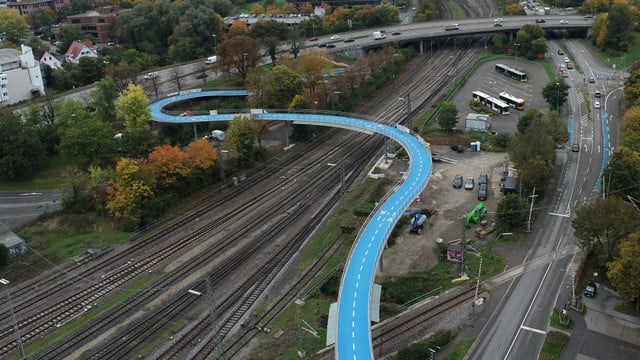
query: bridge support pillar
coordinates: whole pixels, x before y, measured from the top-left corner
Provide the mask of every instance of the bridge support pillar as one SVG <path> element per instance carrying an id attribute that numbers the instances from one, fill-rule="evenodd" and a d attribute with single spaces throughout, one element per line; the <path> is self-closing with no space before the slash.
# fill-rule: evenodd
<path id="1" fill-rule="evenodd" d="M 419 42 L 419 54 L 424 54 L 425 41 L 427 40 L 422 40 L 420 41 Z"/>

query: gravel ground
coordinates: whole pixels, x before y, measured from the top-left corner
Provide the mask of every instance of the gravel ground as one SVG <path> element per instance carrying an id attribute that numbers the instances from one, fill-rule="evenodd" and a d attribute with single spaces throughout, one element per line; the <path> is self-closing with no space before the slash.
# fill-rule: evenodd
<path id="1" fill-rule="evenodd" d="M 455 164 L 434 161 L 430 180 L 420 197 L 420 201 L 414 202 L 412 208 L 419 209 L 425 208 L 436 211 L 435 215 L 428 219 L 424 229 L 420 235 L 410 234 L 408 227 L 401 232 L 394 245 L 384 251 L 383 256 L 383 271 L 378 271 L 378 282 L 387 277 L 404 275 L 409 272 L 428 270 L 438 262 L 434 250 L 437 237 L 447 241 L 461 238 L 461 229 L 460 218 L 478 204 L 477 195 L 477 183 L 480 172 L 486 172 L 490 178 L 490 187 L 488 199 L 484 202 L 489 212 L 486 219 L 491 220 L 500 196 L 498 171 L 507 161 L 507 153 L 473 152 L 456 153 L 444 145 L 432 145 L 432 151 L 454 160 Z M 476 182 L 474 190 L 455 189 L 451 186 L 453 179 L 458 173 L 464 177 L 473 176 Z M 406 163 L 396 161 L 390 168 L 389 173 L 395 176 L 406 170 Z M 466 230 L 465 237 L 470 238 L 475 236 L 473 227 Z"/>

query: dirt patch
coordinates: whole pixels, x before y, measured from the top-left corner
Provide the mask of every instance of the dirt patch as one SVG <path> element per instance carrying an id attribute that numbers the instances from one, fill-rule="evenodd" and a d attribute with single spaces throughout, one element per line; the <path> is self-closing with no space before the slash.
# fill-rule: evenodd
<path id="1" fill-rule="evenodd" d="M 382 261 L 382 270 L 378 272 L 379 281 L 387 277 L 399 276 L 411 272 L 425 271 L 437 264 L 437 259 L 434 249 L 438 238 L 448 241 L 462 238 L 463 227 L 461 218 L 476 206 L 477 202 L 478 177 L 481 172 L 486 172 L 490 177 L 488 198 L 484 203 L 488 210 L 487 220 L 492 221 L 500 194 L 499 170 L 507 161 L 507 153 L 473 152 L 456 153 L 444 145 L 432 145 L 432 151 L 455 161 L 456 163 L 434 162 L 430 179 L 419 200 L 414 202 L 412 209 L 426 209 L 435 210 L 435 215 L 428 219 L 421 234 L 411 234 L 408 226 L 401 231 L 394 244 L 383 252 Z M 469 176 L 473 176 L 475 180 L 475 185 L 473 190 L 456 189 L 451 185 L 456 174 L 461 174 L 465 180 Z M 406 170 L 406 164 L 396 161 L 389 171 L 399 173 Z M 468 239 L 476 237 L 475 230 L 478 226 L 472 226 L 465 229 L 464 237 Z"/>

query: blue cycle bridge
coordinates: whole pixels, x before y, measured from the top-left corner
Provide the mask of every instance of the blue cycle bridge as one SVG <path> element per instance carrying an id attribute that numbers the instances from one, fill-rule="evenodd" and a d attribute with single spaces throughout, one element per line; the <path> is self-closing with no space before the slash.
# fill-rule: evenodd
<path id="1" fill-rule="evenodd" d="M 410 159 L 408 172 L 405 181 L 382 203 L 376 209 L 360 232 L 352 248 L 344 271 L 339 294 L 335 359 L 350 360 L 374 359 L 370 325 L 370 308 L 375 272 L 385 244 L 395 225 L 404 212 L 427 184 L 431 173 L 432 165 L 431 155 L 425 145 L 411 134 L 390 126 L 354 117 L 309 113 L 268 113 L 264 112 L 250 114 L 251 118 L 258 120 L 270 120 L 291 121 L 295 124 L 309 124 L 343 128 L 370 134 L 377 133 L 388 137 L 399 143 L 407 152 Z M 153 119 L 158 122 L 173 123 L 188 123 L 232 120 L 234 116 L 247 114 L 225 114 L 185 116 L 177 116 L 164 113 L 161 109 L 170 104 L 186 100 L 203 97 L 240 96 L 249 94 L 243 90 L 219 91 L 194 91 L 180 94 L 159 100 L 149 105 Z"/>

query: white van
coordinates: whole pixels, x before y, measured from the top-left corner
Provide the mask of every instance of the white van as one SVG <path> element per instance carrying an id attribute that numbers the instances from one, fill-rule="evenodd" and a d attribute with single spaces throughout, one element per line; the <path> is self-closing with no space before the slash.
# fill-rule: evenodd
<path id="1" fill-rule="evenodd" d="M 145 80 L 148 80 L 156 78 L 160 75 L 159 74 L 158 72 L 151 72 L 147 74 L 144 77 Z"/>
<path id="2" fill-rule="evenodd" d="M 212 57 L 208 57 L 204 64 L 211 65 L 217 62 L 217 56 L 210 56 Z"/>

